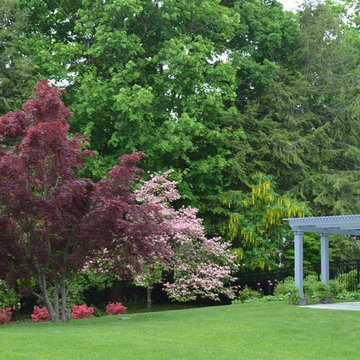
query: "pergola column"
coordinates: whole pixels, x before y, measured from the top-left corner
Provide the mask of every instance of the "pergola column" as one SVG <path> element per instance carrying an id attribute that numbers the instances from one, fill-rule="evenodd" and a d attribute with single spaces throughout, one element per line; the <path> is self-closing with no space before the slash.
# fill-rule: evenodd
<path id="1" fill-rule="evenodd" d="M 328 237 L 329 239 L 329 234 L 325 233 L 321 233 L 321 281 L 326 284 L 329 284 L 329 242 Z"/>
<path id="2" fill-rule="evenodd" d="M 303 232 L 301 231 L 294 231 L 294 240 L 295 270 L 295 284 L 298 288 L 299 290 L 299 294 L 303 297 L 304 297 L 303 288 Z"/>

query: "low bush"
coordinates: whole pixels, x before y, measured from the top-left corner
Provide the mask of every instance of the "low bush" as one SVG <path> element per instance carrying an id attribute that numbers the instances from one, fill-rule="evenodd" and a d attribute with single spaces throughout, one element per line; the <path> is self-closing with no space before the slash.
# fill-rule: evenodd
<path id="1" fill-rule="evenodd" d="M 81 319 L 94 317 L 93 312 L 94 314 L 94 310 L 92 307 L 88 307 L 85 303 L 84 305 L 73 305 L 73 309 L 71 315 L 72 318 L 77 319 Z"/>
<path id="2" fill-rule="evenodd" d="M 250 298 L 246 300 L 242 301 L 238 300 L 234 300 L 233 299 L 232 304 L 247 303 L 260 303 L 269 302 L 282 301 L 286 301 L 288 300 L 288 296 L 287 295 L 283 295 L 277 296 L 276 296 L 269 295 L 265 296 L 257 298 Z"/>
<path id="3" fill-rule="evenodd" d="M 326 301 L 330 296 L 330 286 L 322 282 L 318 281 L 319 282 L 314 283 L 312 287 L 313 298 L 321 302 Z"/>
<path id="4" fill-rule="evenodd" d="M 330 292 L 331 296 L 332 296 L 336 298 L 338 294 L 339 294 L 345 290 L 346 290 L 346 288 L 345 284 L 342 283 L 337 280 L 330 280 L 329 283 L 330 288 Z"/>
<path id="5" fill-rule="evenodd" d="M 33 314 L 31 314 L 31 317 L 34 322 L 43 322 L 50 321 L 50 315 L 46 307 L 43 307 L 41 308 L 37 306 L 34 306 Z"/>
<path id="6" fill-rule="evenodd" d="M 303 286 L 304 295 L 308 298 L 311 299 L 315 299 L 316 297 L 314 293 L 314 287 L 317 282 L 318 284 L 318 276 L 315 274 L 309 274 L 311 275 L 307 275 L 304 279 Z"/>
<path id="7" fill-rule="evenodd" d="M 261 296 L 261 294 L 257 291 L 252 289 L 247 286 L 245 286 L 243 290 L 240 291 L 237 299 L 239 302 L 243 302 L 249 299 L 258 298 L 262 297 Z"/>
<path id="8" fill-rule="evenodd" d="M 346 287 L 346 290 L 351 291 L 356 291 L 358 287 L 358 281 L 357 270 L 353 270 L 347 273 L 343 273 L 338 275 L 337 280 Z"/>
<path id="9" fill-rule="evenodd" d="M 0 325 L 5 325 L 9 323 L 11 319 L 12 315 L 12 313 L 11 308 L 3 308 L 1 309 L 0 310 Z"/>
<path id="10" fill-rule="evenodd" d="M 0 281 L 0 308 L 4 308 L 13 307 L 17 305 L 19 303 L 20 299 L 19 295 L 18 295 L 14 289 L 9 288 L 9 287 L 5 281 L 1 280 Z"/>
<path id="11" fill-rule="evenodd" d="M 120 302 L 113 303 L 109 302 L 109 303 L 106 307 L 107 316 L 108 315 L 117 315 L 126 313 L 126 307 Z"/>
<path id="12" fill-rule="evenodd" d="M 301 297 L 299 293 L 298 292 L 298 288 L 295 284 L 293 280 L 284 280 L 284 281 L 277 283 L 274 290 L 274 295 L 278 297 L 281 296 L 287 296 L 289 299 L 290 304 L 299 304 Z"/>
<path id="13" fill-rule="evenodd" d="M 336 295 L 336 300 L 345 301 L 350 301 L 359 300 L 360 298 L 360 291 L 351 292 L 346 290 L 344 290 Z"/>
<path id="14" fill-rule="evenodd" d="M 280 282 L 275 286 L 274 293 L 275 296 L 288 295 L 286 296 L 294 294 L 298 292 L 298 289 L 294 282 L 295 281 L 289 281 L 285 280 L 285 281 Z"/>

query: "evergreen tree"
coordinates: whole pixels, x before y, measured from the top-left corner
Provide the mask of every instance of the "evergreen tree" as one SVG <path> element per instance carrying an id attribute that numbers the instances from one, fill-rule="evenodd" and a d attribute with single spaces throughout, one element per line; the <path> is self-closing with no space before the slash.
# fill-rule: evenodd
<path id="1" fill-rule="evenodd" d="M 288 61 L 281 63 L 276 76 L 265 88 L 261 96 L 247 103 L 240 118 L 246 135 L 243 154 L 249 174 L 259 171 L 274 175 L 281 191 L 291 190 L 309 202 L 317 214 L 325 215 L 347 213 L 356 213 L 360 211 L 358 180 L 359 180 L 359 149 L 356 136 L 360 129 L 358 92 L 359 86 L 359 54 L 353 42 L 352 33 L 344 22 L 342 8 L 328 3 L 320 3 L 316 5 L 306 4 L 300 14 L 300 30 L 296 39 L 297 48 L 288 54 Z"/>

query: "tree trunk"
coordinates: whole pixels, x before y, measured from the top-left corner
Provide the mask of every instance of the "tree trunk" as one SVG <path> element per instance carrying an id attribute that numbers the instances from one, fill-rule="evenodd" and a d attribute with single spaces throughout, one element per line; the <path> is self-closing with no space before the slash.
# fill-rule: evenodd
<path id="1" fill-rule="evenodd" d="M 150 287 L 147 287 L 147 311 L 150 312 L 151 312 L 152 298 L 152 287 L 148 286 Z"/>
<path id="2" fill-rule="evenodd" d="M 68 293 L 66 287 L 65 279 L 65 275 L 63 272 L 61 287 L 61 291 L 62 309 L 62 321 L 64 322 L 68 322 L 70 319 L 70 313 L 71 313 L 70 309 L 68 309 L 66 305 L 67 293 Z"/>
<path id="3" fill-rule="evenodd" d="M 49 297 L 48 292 L 45 275 L 41 274 L 40 273 L 38 280 L 39 285 L 44 303 L 48 310 L 51 318 L 51 321 L 55 322 L 59 322 L 59 312 L 55 310 L 54 306 L 51 302 Z"/>
<path id="4" fill-rule="evenodd" d="M 59 312 L 59 284 L 57 280 L 55 281 L 54 292 L 54 310 L 55 314 L 57 314 L 57 323 L 60 319 Z"/>

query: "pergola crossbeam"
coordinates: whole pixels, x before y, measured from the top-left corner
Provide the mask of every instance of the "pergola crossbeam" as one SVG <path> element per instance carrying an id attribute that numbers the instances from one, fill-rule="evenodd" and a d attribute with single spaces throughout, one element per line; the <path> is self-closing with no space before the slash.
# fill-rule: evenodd
<path id="1" fill-rule="evenodd" d="M 293 231 L 298 231 L 314 233 L 320 233 L 335 234 L 352 235 L 356 235 L 360 236 L 360 228 L 359 230 L 344 228 L 331 228 L 321 227 L 301 226 L 297 226 L 292 228 Z"/>

